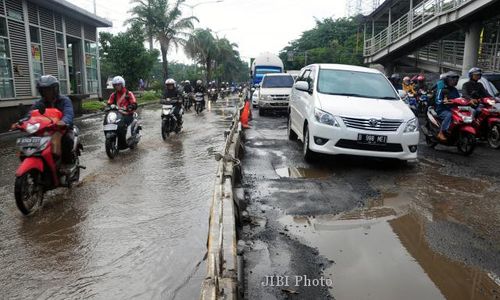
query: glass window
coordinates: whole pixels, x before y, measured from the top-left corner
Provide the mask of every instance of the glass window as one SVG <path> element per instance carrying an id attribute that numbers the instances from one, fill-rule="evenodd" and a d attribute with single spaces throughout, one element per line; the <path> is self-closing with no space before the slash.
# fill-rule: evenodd
<path id="1" fill-rule="evenodd" d="M 0 58 L 0 78 L 13 78 L 12 73 L 11 63 L 10 59 Z"/>
<path id="2" fill-rule="evenodd" d="M 264 88 L 290 88 L 292 87 L 294 82 L 292 76 L 288 75 L 284 76 L 266 76 L 263 81 L 262 86 Z"/>
<path id="3" fill-rule="evenodd" d="M 0 98 L 13 98 L 14 96 L 13 81 L 14 80 L 10 79 L 2 78 L 4 79 L 0 79 Z"/>
<path id="4" fill-rule="evenodd" d="M 60 48 L 64 48 L 64 41 L 63 34 L 59 33 L 56 34 L 57 47 Z"/>
<path id="5" fill-rule="evenodd" d="M 23 20 L 23 16 L 21 12 L 20 12 L 12 9 L 8 9 L 8 13 L 7 13 L 9 17 L 22 21 Z"/>
<path id="6" fill-rule="evenodd" d="M 31 42 L 34 43 L 40 43 L 40 39 L 39 28 L 31 26 L 30 27 L 30 34 Z"/>
<path id="7" fill-rule="evenodd" d="M 98 84 L 97 61 L 97 47 L 96 43 L 85 41 L 85 48 L 86 54 L 85 58 L 87 82 L 87 93 L 98 93 Z"/>
<path id="8" fill-rule="evenodd" d="M 7 29 L 6 22 L 5 18 L 0 18 L 0 36 L 6 37 L 8 36 L 7 33 Z"/>
<path id="9" fill-rule="evenodd" d="M 399 100 L 398 96 L 385 76 L 379 73 L 358 72 L 354 71 L 322 69 L 319 73 L 318 88 L 318 92 L 326 94 L 357 97 L 393 100 Z"/>
<path id="10" fill-rule="evenodd" d="M 4 38 L 0 38 L 0 58 L 6 58 L 10 57 L 9 47 L 8 40 L 9 39 Z"/>

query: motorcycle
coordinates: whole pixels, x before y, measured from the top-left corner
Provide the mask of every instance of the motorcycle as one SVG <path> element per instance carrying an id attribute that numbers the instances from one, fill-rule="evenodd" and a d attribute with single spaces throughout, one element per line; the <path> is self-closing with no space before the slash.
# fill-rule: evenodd
<path id="1" fill-rule="evenodd" d="M 183 107 L 184 107 L 186 111 L 190 111 L 193 104 L 192 97 L 193 99 L 193 95 L 192 93 L 188 93 L 184 92 L 182 95 Z"/>
<path id="2" fill-rule="evenodd" d="M 217 90 L 215 88 L 211 88 L 209 91 L 209 97 L 212 102 L 216 102 L 218 98 Z"/>
<path id="3" fill-rule="evenodd" d="M 226 90 L 225 88 L 221 88 L 220 91 L 220 96 L 222 100 L 224 100 L 226 95 Z"/>
<path id="4" fill-rule="evenodd" d="M 437 137 L 440 131 L 441 125 L 441 120 L 433 107 L 429 107 L 427 114 L 427 120 L 425 125 L 421 127 L 422 130 L 425 136 L 426 142 L 429 147 L 434 148 L 438 143 L 447 146 L 456 146 L 459 152 L 466 156 L 472 154 L 476 145 L 477 130 L 473 127 L 474 115 L 474 109 L 469 105 L 471 104 L 468 100 L 461 98 L 448 100 L 453 107 L 451 110 L 452 119 L 447 140 L 445 143 L 441 142 Z"/>
<path id="5" fill-rule="evenodd" d="M 415 115 L 416 116 L 418 116 L 418 105 L 416 95 L 412 93 L 408 93 L 406 97 L 406 101 L 408 105 L 412 111 Z"/>
<path id="6" fill-rule="evenodd" d="M 176 100 L 168 98 L 161 101 L 162 106 L 162 110 L 161 119 L 162 119 L 161 132 L 163 140 L 166 140 L 170 135 L 170 133 L 174 132 L 179 133 L 183 127 L 178 123 L 177 117 L 173 114 L 174 109 L 174 105 L 180 102 L 182 100 Z M 183 110 L 181 108 L 180 112 L 181 116 L 183 114 Z"/>
<path id="7" fill-rule="evenodd" d="M 73 127 L 74 137 L 74 142 L 72 152 L 72 163 L 68 166 L 60 165 L 53 153 L 57 140 L 53 138 L 57 134 L 63 136 L 68 129 L 67 126 L 62 126 L 58 125 L 58 121 L 62 119 L 62 114 L 58 109 L 41 107 L 39 110 L 32 111 L 30 118 L 21 119 L 16 125 L 16 129 L 27 133 L 29 136 L 18 138 L 16 144 L 19 149 L 19 155 L 21 163 L 16 172 L 15 189 L 15 198 L 18 209 L 25 215 L 30 214 L 42 205 L 45 192 L 60 187 L 64 187 L 71 188 L 73 184 L 79 181 L 80 177 L 80 170 L 85 168 L 79 161 L 83 147 L 78 141 L 79 131 L 76 126 Z"/>
<path id="8" fill-rule="evenodd" d="M 106 108 L 106 113 L 103 124 L 103 128 L 105 136 L 105 147 L 107 156 L 111 159 L 114 159 L 118 154 L 120 150 L 130 149 L 134 149 L 140 141 L 141 137 L 140 131 L 142 128 L 138 120 L 138 115 L 135 111 L 133 114 L 133 120 L 129 126 L 126 126 L 124 119 L 124 115 L 127 111 L 118 107 L 119 106 L 113 104 Z"/>
<path id="9" fill-rule="evenodd" d="M 204 97 L 203 93 L 199 93 L 201 92 L 195 94 L 195 110 L 197 114 L 200 114 L 204 109 L 203 100 L 204 102 Z"/>
<path id="10" fill-rule="evenodd" d="M 500 149 L 500 110 L 495 107 L 496 103 L 495 99 L 488 97 L 479 100 L 481 107 L 479 110 L 477 117 L 474 121 L 473 124 L 477 131 L 480 139 L 487 140 L 489 146 L 495 149 Z"/>
<path id="11" fill-rule="evenodd" d="M 420 90 L 419 92 L 418 105 L 418 112 L 423 115 L 426 113 L 429 105 L 429 96 L 428 92 L 424 90 Z"/>

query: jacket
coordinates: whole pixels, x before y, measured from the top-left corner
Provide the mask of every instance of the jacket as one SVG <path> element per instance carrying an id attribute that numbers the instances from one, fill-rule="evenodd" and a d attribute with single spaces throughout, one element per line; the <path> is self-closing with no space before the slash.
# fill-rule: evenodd
<path id="1" fill-rule="evenodd" d="M 137 102 L 134 94 L 126 89 L 127 88 L 122 88 L 122 92 L 116 92 L 112 93 L 108 101 L 108 105 L 116 104 L 119 108 L 126 110 L 129 110 L 129 105 L 132 105 L 133 108 L 132 108 L 130 113 L 136 110 L 137 108 Z"/>
<path id="2" fill-rule="evenodd" d="M 444 81 L 445 80 L 440 80 L 437 84 L 437 92 L 436 99 L 435 104 L 436 102 L 436 108 L 439 110 L 450 110 L 450 107 L 446 105 L 443 103 L 445 99 L 445 98 L 450 99 L 460 98 L 460 94 L 456 88 L 457 87 L 452 87 L 447 85 Z"/>
<path id="3" fill-rule="evenodd" d="M 483 85 L 483 84 L 478 81 L 470 80 L 468 82 L 464 83 L 463 88 L 463 97 L 467 99 L 475 99 L 489 97 L 491 96 L 486 90 Z"/>

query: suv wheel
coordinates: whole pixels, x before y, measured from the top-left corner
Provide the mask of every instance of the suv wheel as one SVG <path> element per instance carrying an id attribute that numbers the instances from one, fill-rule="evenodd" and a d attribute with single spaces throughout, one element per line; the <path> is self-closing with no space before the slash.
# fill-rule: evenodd
<path id="1" fill-rule="evenodd" d="M 293 141 L 297 140 L 298 136 L 297 135 L 293 130 L 291 126 L 291 118 L 289 114 L 288 119 L 288 127 L 287 125 L 288 136 L 289 140 Z"/>
<path id="2" fill-rule="evenodd" d="M 316 153 L 312 151 L 309 147 L 310 139 L 309 131 L 307 126 L 304 131 L 303 153 L 304 158 L 307 162 L 311 162 L 315 160 L 316 154 Z"/>

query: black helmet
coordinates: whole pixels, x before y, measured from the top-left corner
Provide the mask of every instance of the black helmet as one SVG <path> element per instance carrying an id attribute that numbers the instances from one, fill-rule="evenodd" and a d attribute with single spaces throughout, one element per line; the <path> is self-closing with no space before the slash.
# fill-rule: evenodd
<path id="1" fill-rule="evenodd" d="M 42 91 L 43 89 L 48 88 L 53 88 L 55 93 L 55 96 L 59 95 L 59 82 L 56 77 L 55 77 L 51 75 L 44 75 L 39 78 L 36 85 L 37 89 L 42 96 L 43 96 Z"/>
<path id="2" fill-rule="evenodd" d="M 393 74 L 389 77 L 394 80 L 400 80 L 401 76 L 400 78 L 400 74 L 396 73 Z"/>
<path id="3" fill-rule="evenodd" d="M 470 69 L 468 73 L 470 79 L 472 79 L 473 74 L 482 75 L 482 71 L 481 69 L 477 67 L 474 67 Z"/>
<path id="4" fill-rule="evenodd" d="M 446 73 L 445 76 L 446 79 L 459 79 L 460 75 L 459 77 L 458 73 L 451 71 L 450 71 Z"/>

